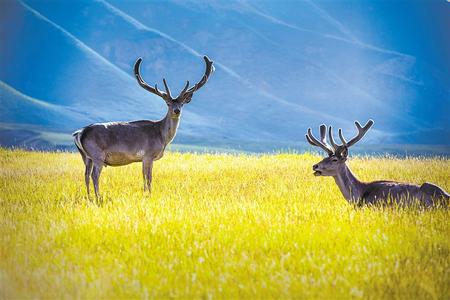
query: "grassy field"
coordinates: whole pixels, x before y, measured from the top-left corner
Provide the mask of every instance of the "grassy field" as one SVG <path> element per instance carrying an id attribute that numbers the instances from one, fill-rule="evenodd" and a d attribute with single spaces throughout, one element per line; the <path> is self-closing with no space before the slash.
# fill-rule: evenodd
<path id="1" fill-rule="evenodd" d="M 83 164 L 78 154 L 62 153 L 38 153 L 0 149 L 0 298 L 182 298 L 297 298 L 450 299 L 450 212 L 443 210 L 420 211 L 372 208 L 355 209 L 346 203 L 332 179 L 314 177 L 310 167 L 321 158 L 310 154 L 285 154 L 260 156 L 169 153 L 155 164 L 152 198 L 142 192 L 141 164 L 105 169 L 101 179 L 101 191 L 104 197 L 103 205 L 87 200 L 83 179 Z M 389 179 L 419 183 L 431 181 L 450 191 L 450 159 L 430 159 L 354 158 L 348 164 L 362 180 Z"/>

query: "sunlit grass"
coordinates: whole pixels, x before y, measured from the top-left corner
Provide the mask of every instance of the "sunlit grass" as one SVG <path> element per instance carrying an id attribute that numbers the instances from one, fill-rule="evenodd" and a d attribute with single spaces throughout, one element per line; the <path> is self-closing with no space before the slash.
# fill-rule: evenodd
<path id="1" fill-rule="evenodd" d="M 311 166 L 320 160 L 319 156 L 286 154 L 264 156 L 189 154 L 169 153 L 155 164 L 152 198 L 143 192 L 140 164 L 105 169 L 101 178 L 101 192 L 104 199 L 101 205 L 87 199 L 83 179 L 84 166 L 78 154 L 60 153 L 38 153 L 0 149 L 0 298 L 109 298 L 113 297 L 164 298 L 354 298 L 450 299 L 450 230 L 448 209 L 427 211 L 365 208 L 355 209 L 346 203 L 332 179 L 312 176 Z M 351 168 L 363 180 L 388 179 L 418 183 L 431 181 L 450 191 L 450 159 L 429 159 L 356 158 L 349 161 Z"/>

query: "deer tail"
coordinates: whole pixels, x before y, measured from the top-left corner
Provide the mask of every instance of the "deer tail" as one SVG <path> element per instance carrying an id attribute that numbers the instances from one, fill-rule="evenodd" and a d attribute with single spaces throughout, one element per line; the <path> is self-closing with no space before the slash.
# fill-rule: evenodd
<path id="1" fill-rule="evenodd" d="M 83 155 L 87 156 L 87 154 L 81 142 L 81 138 L 84 130 L 84 128 L 82 128 L 72 133 L 72 135 L 74 138 L 74 142 L 76 146 Z"/>

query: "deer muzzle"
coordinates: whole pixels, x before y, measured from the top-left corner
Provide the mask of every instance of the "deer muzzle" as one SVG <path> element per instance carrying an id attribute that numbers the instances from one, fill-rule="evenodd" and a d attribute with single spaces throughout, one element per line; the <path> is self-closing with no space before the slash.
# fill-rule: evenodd
<path id="1" fill-rule="evenodd" d="M 312 167 L 314 172 L 314 175 L 317 176 L 321 176 L 322 174 L 322 173 L 319 169 L 318 171 L 319 166 L 317 163 L 316 165 L 312 165 L 314 166 Z"/>

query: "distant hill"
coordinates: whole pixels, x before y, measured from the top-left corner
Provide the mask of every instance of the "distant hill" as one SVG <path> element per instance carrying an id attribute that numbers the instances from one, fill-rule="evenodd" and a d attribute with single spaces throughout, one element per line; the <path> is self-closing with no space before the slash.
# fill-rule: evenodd
<path id="1" fill-rule="evenodd" d="M 70 147 L 70 132 L 90 123 L 115 120 L 158 119 L 165 115 L 165 103 L 138 86 L 132 74 L 132 67 L 137 57 L 143 57 L 142 74 L 147 82 L 160 84 L 164 76 L 174 91 L 180 90 L 186 79 L 194 82 L 201 77 L 204 67 L 201 55 L 206 54 L 215 61 L 216 71 L 204 87 L 184 109 L 181 124 L 175 142 L 187 148 L 200 146 L 212 149 L 232 149 L 265 152 L 282 149 L 305 149 L 304 136 L 307 127 L 315 127 L 324 122 L 344 129 L 348 136 L 354 133 L 353 120 L 365 121 L 370 118 L 375 120 L 375 126 L 365 140 L 365 144 L 404 145 L 426 144 L 418 153 L 448 153 L 450 145 L 449 106 L 448 91 L 449 79 L 447 66 L 431 63 L 418 54 L 392 50 L 389 42 L 385 47 L 374 44 L 381 36 L 371 31 L 386 25 L 362 21 L 360 17 L 345 18 L 348 11 L 337 6 L 327 14 L 327 5 L 293 1 L 233 2 L 187 1 L 142 2 L 104 1 L 31 1 L 17 2 L 8 0 L 0 3 L 0 38 L 9 42 L 0 44 L 0 123 L 0 145 L 48 149 Z M 367 8 L 355 4 L 355 9 L 363 16 L 368 13 Z M 371 13 L 375 14 L 385 8 L 373 3 Z M 409 146 L 393 146 L 400 153 Z"/>

